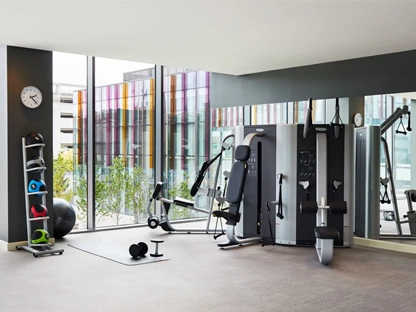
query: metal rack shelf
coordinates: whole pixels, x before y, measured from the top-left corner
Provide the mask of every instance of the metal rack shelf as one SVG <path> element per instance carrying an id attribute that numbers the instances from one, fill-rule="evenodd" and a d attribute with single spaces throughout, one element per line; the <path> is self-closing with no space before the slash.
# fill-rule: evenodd
<path id="1" fill-rule="evenodd" d="M 49 193 L 46 191 L 42 191 L 38 192 L 31 192 L 26 195 L 30 196 L 42 194 L 43 195 L 45 195 Z"/>
<path id="2" fill-rule="evenodd" d="M 32 218 L 28 219 L 28 221 L 35 221 L 48 220 L 49 218 L 49 216 L 44 217 Z"/>
<path id="3" fill-rule="evenodd" d="M 48 168 L 44 167 L 39 167 L 37 168 L 25 169 L 26 172 L 40 171 L 38 172 L 44 171 Z"/>
<path id="4" fill-rule="evenodd" d="M 23 165 L 24 177 L 25 202 L 26 204 L 27 242 L 28 246 L 21 246 L 15 247 L 19 250 L 25 250 L 32 253 L 34 257 L 47 254 L 62 254 L 64 251 L 64 249 L 53 249 L 49 243 L 45 244 L 33 244 L 31 241 L 32 226 L 31 221 L 42 221 L 44 230 L 48 231 L 48 227 L 47 220 L 49 220 L 49 216 L 36 218 L 30 218 L 29 212 L 30 206 L 30 196 L 38 195 L 42 197 L 42 204 L 46 206 L 46 200 L 45 196 L 49 193 L 47 191 L 33 192 L 28 192 L 28 173 L 35 173 L 40 175 L 40 179 L 44 181 L 45 179 L 44 171 L 46 170 L 46 167 L 42 167 L 27 169 L 27 149 L 32 148 L 38 148 L 40 157 L 43 158 L 43 148 L 46 144 L 37 144 L 25 145 L 26 139 L 22 138 Z"/>

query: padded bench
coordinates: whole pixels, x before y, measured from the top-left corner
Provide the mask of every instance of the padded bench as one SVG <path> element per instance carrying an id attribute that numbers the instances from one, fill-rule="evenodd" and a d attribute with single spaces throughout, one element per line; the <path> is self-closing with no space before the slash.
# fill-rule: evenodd
<path id="1" fill-rule="evenodd" d="M 319 226 L 321 227 L 316 227 L 314 228 L 315 236 L 316 238 L 325 239 L 337 239 L 340 237 L 340 233 L 338 231 L 335 227 L 325 227 Z"/>
<path id="2" fill-rule="evenodd" d="M 194 206 L 194 202 L 190 200 L 184 199 L 178 197 L 173 200 L 174 205 L 175 205 L 187 208 L 193 208 Z"/>
<path id="3" fill-rule="evenodd" d="M 213 214 L 216 217 L 221 217 L 227 220 L 226 224 L 229 225 L 235 225 L 239 222 L 240 218 L 240 214 L 234 214 L 229 212 L 217 210 L 218 211 L 214 211 Z"/>

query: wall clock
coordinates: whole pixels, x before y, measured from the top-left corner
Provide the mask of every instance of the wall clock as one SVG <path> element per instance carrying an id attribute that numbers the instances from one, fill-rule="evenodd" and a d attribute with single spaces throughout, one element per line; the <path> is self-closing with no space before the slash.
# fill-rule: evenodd
<path id="1" fill-rule="evenodd" d="M 357 127 L 360 127 L 361 126 L 363 121 L 363 117 L 360 113 L 356 113 L 353 118 L 354 125 Z"/>
<path id="2" fill-rule="evenodd" d="M 29 108 L 34 109 L 40 106 L 42 102 L 43 99 L 41 91 L 36 87 L 32 86 L 27 86 L 23 88 L 23 89 L 20 96 L 22 104 Z"/>

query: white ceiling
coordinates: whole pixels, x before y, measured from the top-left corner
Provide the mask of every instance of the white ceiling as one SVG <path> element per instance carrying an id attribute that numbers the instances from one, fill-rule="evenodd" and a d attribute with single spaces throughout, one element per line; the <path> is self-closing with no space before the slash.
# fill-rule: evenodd
<path id="1" fill-rule="evenodd" d="M 149 63 L 191 68 L 238 75 L 257 72 L 395 52 L 416 49 L 416 1 L 294 1 L 156 1 L 24 1 L 0 1 L 0 44 L 4 44 L 112 58 Z"/>

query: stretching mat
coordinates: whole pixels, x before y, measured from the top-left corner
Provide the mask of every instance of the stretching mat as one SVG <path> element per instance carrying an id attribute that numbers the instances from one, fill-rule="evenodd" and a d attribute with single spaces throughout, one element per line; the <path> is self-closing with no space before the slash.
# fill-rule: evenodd
<path id="1" fill-rule="evenodd" d="M 169 260 L 169 258 L 163 257 L 151 257 L 149 254 L 153 252 L 154 244 L 149 244 L 149 250 L 145 257 L 143 257 L 140 259 L 134 259 L 130 256 L 129 251 L 130 245 L 122 245 L 106 244 L 102 242 L 93 243 L 91 242 L 77 242 L 75 243 L 68 243 L 68 246 L 72 247 L 91 254 L 97 256 L 119 263 L 125 265 L 131 266 L 157 262 Z M 163 246 L 160 244 L 159 249 Z"/>

